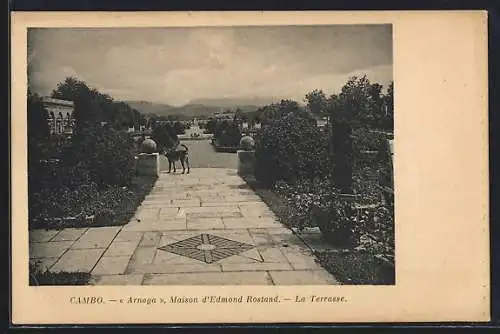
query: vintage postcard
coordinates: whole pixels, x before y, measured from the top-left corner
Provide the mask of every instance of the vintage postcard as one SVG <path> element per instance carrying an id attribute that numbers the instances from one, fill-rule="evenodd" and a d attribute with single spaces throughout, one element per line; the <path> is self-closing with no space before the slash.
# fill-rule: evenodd
<path id="1" fill-rule="evenodd" d="M 482 321 L 490 320 L 487 111 L 487 15 L 479 11 L 435 12 L 307 12 L 81 13 L 16 12 L 12 14 L 12 315 L 14 324 L 248 323 Z"/>

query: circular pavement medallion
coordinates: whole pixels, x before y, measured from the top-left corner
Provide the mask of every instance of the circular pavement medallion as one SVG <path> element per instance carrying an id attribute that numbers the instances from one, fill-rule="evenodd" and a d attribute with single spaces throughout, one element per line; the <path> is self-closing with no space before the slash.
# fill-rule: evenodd
<path id="1" fill-rule="evenodd" d="M 200 245 L 196 247 L 196 248 L 200 250 L 207 251 L 213 250 L 217 247 L 215 245 L 209 244 L 200 244 Z"/>

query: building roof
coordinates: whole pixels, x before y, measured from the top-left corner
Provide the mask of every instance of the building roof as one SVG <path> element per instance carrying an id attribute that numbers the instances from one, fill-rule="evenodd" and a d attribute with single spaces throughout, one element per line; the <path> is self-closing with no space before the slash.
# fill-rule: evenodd
<path id="1" fill-rule="evenodd" d="M 74 102 L 72 101 L 57 99 L 48 97 L 43 97 L 42 99 L 43 103 L 61 105 L 71 107 L 75 106 L 74 105 Z"/>

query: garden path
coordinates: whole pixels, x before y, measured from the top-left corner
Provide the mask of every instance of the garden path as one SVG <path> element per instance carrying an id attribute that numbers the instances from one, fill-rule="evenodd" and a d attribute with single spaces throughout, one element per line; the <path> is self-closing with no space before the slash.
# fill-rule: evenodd
<path id="1" fill-rule="evenodd" d="M 92 284 L 105 285 L 309 285 L 338 284 L 335 279 L 316 262 L 312 253 L 303 241 L 278 221 L 274 214 L 233 169 L 219 168 L 193 168 L 190 175 L 162 173 L 151 192 L 145 199 L 129 223 L 123 226 L 79 229 L 71 228 L 60 230 L 38 230 L 30 232 L 30 258 L 38 260 L 51 271 L 78 271 L 89 272 L 93 275 Z"/>

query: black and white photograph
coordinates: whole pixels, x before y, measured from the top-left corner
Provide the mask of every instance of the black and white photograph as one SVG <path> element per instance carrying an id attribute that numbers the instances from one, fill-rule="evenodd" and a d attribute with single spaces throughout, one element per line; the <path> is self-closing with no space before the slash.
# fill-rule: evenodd
<path id="1" fill-rule="evenodd" d="M 389 24 L 340 24 L 336 25 L 313 25 L 76 28 L 70 27 L 34 27 L 27 30 L 27 110 L 29 250 L 29 286 L 152 285 L 396 285 L 393 155 L 394 135 L 393 25 Z"/>

